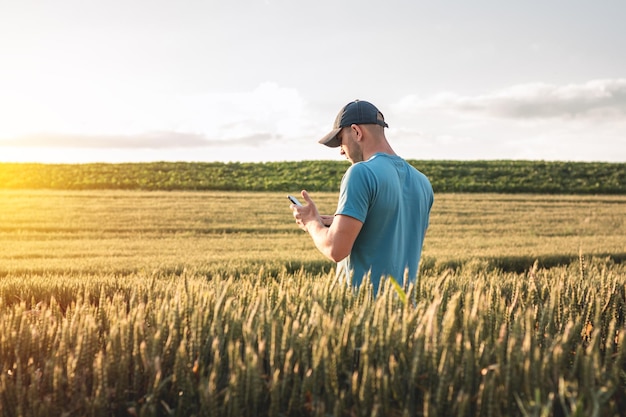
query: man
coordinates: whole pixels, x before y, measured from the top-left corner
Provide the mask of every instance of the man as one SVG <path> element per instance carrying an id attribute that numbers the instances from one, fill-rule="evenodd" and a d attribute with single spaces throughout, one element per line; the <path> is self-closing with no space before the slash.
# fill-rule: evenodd
<path id="1" fill-rule="evenodd" d="M 338 263 L 337 274 L 341 280 L 358 287 L 369 273 L 376 294 L 379 288 L 381 278 L 391 276 L 402 286 L 405 275 L 410 282 L 415 282 L 424 239 L 434 198 L 432 187 L 426 176 L 411 166 L 394 152 L 385 136 L 384 128 L 388 126 L 382 113 L 370 102 L 356 100 L 343 107 L 337 116 L 332 131 L 318 142 L 330 147 L 340 147 L 340 151 L 352 164 L 342 179 L 338 206 L 334 216 L 321 216 L 306 190 L 302 190 L 302 196 L 307 204 L 303 206 L 290 205 L 298 226 L 309 233 L 318 249 L 327 257 Z"/>

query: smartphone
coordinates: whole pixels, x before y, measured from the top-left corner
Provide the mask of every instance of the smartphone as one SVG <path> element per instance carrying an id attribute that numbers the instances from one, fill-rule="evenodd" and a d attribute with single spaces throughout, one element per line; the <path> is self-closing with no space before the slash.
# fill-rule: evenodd
<path id="1" fill-rule="evenodd" d="M 297 198 L 291 195 L 288 195 L 287 197 L 291 202 L 292 203 L 297 206 L 302 206 L 302 205 Z"/>

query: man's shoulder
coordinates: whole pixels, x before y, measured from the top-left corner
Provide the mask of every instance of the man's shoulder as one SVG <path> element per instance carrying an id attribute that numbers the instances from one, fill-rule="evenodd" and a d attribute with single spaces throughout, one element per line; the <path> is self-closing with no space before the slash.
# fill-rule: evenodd
<path id="1" fill-rule="evenodd" d="M 405 161 L 401 158 L 396 156 L 382 153 L 377 153 L 371 157 L 367 160 L 359 162 L 351 166 L 354 170 L 361 172 L 374 172 L 380 169 L 391 166 L 398 161 Z"/>
<path id="2" fill-rule="evenodd" d="M 350 166 L 346 171 L 345 176 L 361 176 L 367 174 L 371 174 L 373 167 L 372 163 L 371 165 L 369 160 L 355 163 Z"/>

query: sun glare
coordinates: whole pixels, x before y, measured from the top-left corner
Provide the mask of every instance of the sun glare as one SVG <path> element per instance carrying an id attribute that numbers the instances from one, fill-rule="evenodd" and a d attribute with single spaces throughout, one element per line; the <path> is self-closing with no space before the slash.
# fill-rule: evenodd
<path id="1" fill-rule="evenodd" d="M 4 147 L 0 145 L 0 162 L 37 162 L 50 163 L 57 162 L 58 150 L 31 147 L 27 148 L 9 147 Z"/>

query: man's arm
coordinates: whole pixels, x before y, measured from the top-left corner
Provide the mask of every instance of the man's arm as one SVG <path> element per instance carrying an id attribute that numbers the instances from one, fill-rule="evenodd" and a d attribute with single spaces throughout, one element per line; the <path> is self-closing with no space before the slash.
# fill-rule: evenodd
<path id="1" fill-rule="evenodd" d="M 335 216 L 333 215 L 320 215 L 321 220 L 323 224 L 327 227 L 330 227 L 333 221 Z"/>
<path id="2" fill-rule="evenodd" d="M 302 191 L 302 196 L 307 203 L 305 206 L 300 206 L 291 205 L 294 216 L 299 227 L 309 233 L 318 249 L 324 255 L 335 262 L 339 262 L 350 254 L 353 245 L 361 229 L 363 223 L 355 218 L 343 215 L 337 215 L 329 227 L 325 226 L 324 222 L 315 205 L 306 191 Z"/>

